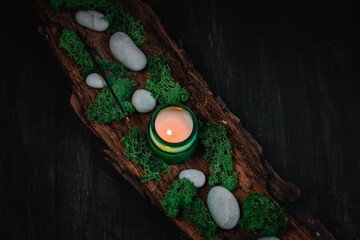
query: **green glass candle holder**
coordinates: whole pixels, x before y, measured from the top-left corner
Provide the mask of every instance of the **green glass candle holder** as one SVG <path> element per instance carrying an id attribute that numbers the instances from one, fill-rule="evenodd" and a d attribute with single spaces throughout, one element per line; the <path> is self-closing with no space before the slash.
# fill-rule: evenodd
<path id="1" fill-rule="evenodd" d="M 153 114 L 148 124 L 147 138 L 150 147 L 154 153 L 164 159 L 166 163 L 173 164 L 183 162 L 191 156 L 196 147 L 198 136 L 198 122 L 193 112 L 187 107 L 181 104 L 168 104 L 160 107 Z M 183 128 L 174 129 L 174 133 L 178 129 L 178 139 L 172 139 L 173 141 L 168 140 L 173 130 L 170 130 L 171 126 L 179 126 L 184 127 L 184 131 L 179 131 Z M 169 129 L 165 133 L 160 131 L 158 127 L 160 119 L 164 127 L 170 126 Z M 186 131 L 189 131 L 189 135 L 187 135 Z M 190 132 L 190 126 L 193 126 Z M 168 114 L 171 112 L 176 114 Z M 169 136 L 164 135 L 169 133 Z M 168 123 L 168 125 L 164 124 Z"/>

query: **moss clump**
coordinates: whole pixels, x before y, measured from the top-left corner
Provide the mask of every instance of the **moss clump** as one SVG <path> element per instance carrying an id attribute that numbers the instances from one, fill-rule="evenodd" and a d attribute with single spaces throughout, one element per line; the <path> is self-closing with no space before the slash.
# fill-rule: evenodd
<path id="1" fill-rule="evenodd" d="M 99 58 L 97 58 L 97 60 L 98 64 L 104 68 L 104 70 L 112 73 L 112 75 L 116 76 L 120 76 L 123 78 L 129 79 L 133 79 L 134 77 L 134 75 L 130 74 L 127 70 L 124 65 L 123 65 L 118 62 L 114 62 L 107 60 Z"/>
<path id="2" fill-rule="evenodd" d="M 191 203 L 193 198 L 196 194 L 197 192 L 196 188 L 193 183 L 189 180 L 185 178 L 182 179 L 178 180 L 177 180 L 173 183 L 167 191 L 165 197 L 161 200 L 161 204 L 165 211 L 167 215 L 168 216 L 174 218 L 176 217 L 181 207 L 183 209 L 188 209 L 191 207 Z"/>
<path id="3" fill-rule="evenodd" d="M 244 203 L 242 217 L 239 222 L 240 225 L 243 230 L 250 231 L 255 234 L 260 233 L 266 236 L 275 236 L 285 230 L 287 225 L 287 220 L 283 214 L 282 209 L 280 208 L 267 197 L 264 196 L 259 193 L 254 193 L 242 199 Z"/>
<path id="4" fill-rule="evenodd" d="M 203 236 L 207 238 L 212 238 L 215 233 L 217 225 L 215 223 L 212 219 L 212 218 L 208 209 L 205 204 L 201 199 L 200 197 L 197 197 L 192 201 L 191 206 L 189 209 L 185 209 L 184 214 L 184 216 L 185 220 L 193 222 L 194 224 L 195 229 Z"/>
<path id="5" fill-rule="evenodd" d="M 136 164 L 140 164 L 143 167 L 145 174 L 142 178 L 142 182 L 150 180 L 156 180 L 156 181 L 160 180 L 163 174 L 170 172 L 171 168 L 160 158 L 154 155 L 154 154 L 149 147 L 147 143 L 145 134 L 137 127 L 135 127 L 129 130 L 129 136 L 122 138 L 122 142 L 124 142 L 125 146 L 125 157 L 129 160 Z"/>
<path id="6" fill-rule="evenodd" d="M 97 59 L 98 63 L 106 69 L 106 71 L 110 71 L 113 74 L 107 78 L 120 103 L 123 103 L 123 107 L 127 113 L 133 113 L 135 110 L 131 103 L 124 100 L 132 94 L 132 88 L 138 84 L 133 79 L 134 77 L 128 73 L 123 65 L 113 62 L 101 59 Z M 125 117 L 122 110 L 108 87 L 105 87 L 98 96 L 94 103 L 87 109 L 86 114 L 88 118 L 98 123 L 109 123 L 113 121 L 120 121 Z M 70 57 L 78 64 L 79 64 L 83 75 L 85 77 L 94 72 L 100 72 L 92 58 L 89 52 L 85 50 L 85 46 L 80 39 L 75 33 L 68 29 L 64 29 L 59 41 L 60 46 L 68 51 Z"/>
<path id="7" fill-rule="evenodd" d="M 122 64 L 115 62 L 110 61 L 103 59 L 97 58 L 97 62 L 98 62 L 100 66 L 103 66 L 104 70 L 113 73 L 107 79 L 112 88 L 120 103 L 123 103 L 123 107 L 128 114 L 134 112 L 135 110 L 133 106 L 130 102 L 124 101 L 133 93 L 133 87 L 137 85 L 137 83 L 134 79 L 134 75 L 130 74 Z M 94 102 L 87 110 L 86 114 L 88 119 L 95 121 L 97 123 L 109 123 L 113 121 L 120 121 L 125 117 L 123 112 L 121 108 L 118 104 L 116 100 L 113 96 L 109 88 L 106 85 L 103 90 L 99 94 L 97 98 Z"/>
<path id="8" fill-rule="evenodd" d="M 85 50 L 85 46 L 82 42 L 80 38 L 72 31 L 68 29 L 64 29 L 61 36 L 59 40 L 59 46 L 63 48 L 67 51 L 69 55 L 76 63 L 80 65 L 83 77 L 84 76 L 85 77 L 91 73 L 96 72 L 98 71 L 92 58 L 89 52 Z"/>
<path id="9" fill-rule="evenodd" d="M 189 96 L 189 95 L 185 88 L 181 87 L 177 81 L 176 83 L 172 81 L 171 72 L 170 66 L 168 65 L 169 59 L 169 55 L 165 55 L 162 53 L 153 55 L 148 58 L 147 69 L 149 73 L 149 77 L 146 83 L 146 88 L 151 92 L 153 97 L 158 100 L 162 104 L 174 103 L 176 104 L 187 101 Z"/>
<path id="10" fill-rule="evenodd" d="M 226 127 L 222 125 L 212 122 L 207 123 L 200 123 L 200 142 L 204 145 L 205 149 L 205 157 L 207 161 L 210 165 L 210 170 L 209 185 L 213 186 L 217 185 L 221 185 L 231 191 L 236 188 L 237 182 L 236 174 L 233 168 L 233 163 L 231 155 L 232 152 L 230 142 L 226 135 Z"/>
<path id="11" fill-rule="evenodd" d="M 112 1 L 106 0 L 63 0 L 64 4 L 66 9 L 75 11 L 80 10 L 103 10 L 109 7 Z"/>
<path id="12" fill-rule="evenodd" d="M 92 105 L 90 105 L 86 112 L 87 118 L 92 120 L 97 123 L 109 123 L 113 121 L 120 121 L 125 117 L 120 106 L 118 104 L 116 100 L 113 96 L 109 88 L 106 85 L 103 90 L 99 94 L 97 98 Z M 111 85 L 114 92 L 118 97 L 123 104 L 124 108 L 127 113 L 133 113 L 135 110 L 131 103 L 124 100 L 130 96 L 132 92 L 132 88 L 138 84 L 133 80 L 131 80 L 117 76 L 113 75 L 108 78 L 108 80 Z"/>
<path id="13" fill-rule="evenodd" d="M 49 5 L 57 10 L 61 10 L 60 9 L 63 5 L 64 4 L 64 0 L 50 0 L 49 3 Z"/>
<path id="14" fill-rule="evenodd" d="M 185 178 L 177 180 L 170 186 L 166 193 L 164 198 L 161 200 L 161 204 L 165 211 L 168 216 L 173 218 L 177 216 L 180 210 L 183 209 L 184 211 L 184 216 L 185 220 L 193 222 L 194 226 L 201 235 L 208 238 L 212 238 L 214 234 L 216 229 L 216 225 L 212 219 L 208 210 L 205 204 L 200 197 L 196 196 L 197 190 L 193 183 L 189 180 Z"/>
<path id="15" fill-rule="evenodd" d="M 120 107 L 112 95 L 108 87 L 104 87 L 104 88 L 95 101 L 92 105 L 90 105 L 86 112 L 87 118 L 97 123 L 102 124 L 109 123 L 113 121 L 119 122 L 125 117 Z M 133 106 L 130 102 L 124 101 L 124 107 L 127 113 L 133 113 L 135 110 Z"/>
<path id="16" fill-rule="evenodd" d="M 105 18 L 110 24 L 108 32 L 112 34 L 119 31 L 127 33 L 137 46 L 143 45 L 144 41 L 144 28 L 139 19 L 135 21 L 131 15 L 125 11 L 123 5 L 117 0 L 112 2 L 106 10 Z"/>
<path id="17" fill-rule="evenodd" d="M 104 19 L 106 19 L 109 23 L 109 27 L 108 32 L 112 34 L 119 31 L 127 33 L 135 43 L 138 46 L 144 43 L 144 28 L 140 20 L 135 21 L 132 16 L 125 11 L 122 3 L 117 0 L 50 0 L 50 5 L 57 9 L 61 8 L 63 6 L 65 9 L 73 11 L 82 10 L 96 10 L 101 12 L 105 15 Z"/>

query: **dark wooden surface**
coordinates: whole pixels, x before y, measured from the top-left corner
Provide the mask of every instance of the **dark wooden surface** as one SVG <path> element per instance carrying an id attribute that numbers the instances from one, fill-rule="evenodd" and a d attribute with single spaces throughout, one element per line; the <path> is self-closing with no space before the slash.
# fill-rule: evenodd
<path id="1" fill-rule="evenodd" d="M 181 39 L 185 49 L 215 95 L 221 96 L 230 109 L 241 119 L 243 125 L 264 148 L 264 155 L 277 173 L 285 180 L 292 181 L 303 191 L 302 197 L 294 203 L 283 203 L 287 211 L 305 211 L 317 218 L 333 233 L 336 239 L 360 239 L 360 161 L 359 58 L 359 25 L 355 24 L 357 13 L 355 7 L 341 1 L 302 3 L 298 1 L 281 1 L 270 3 L 251 1 L 242 3 L 213 1 L 179 1 L 149 0 L 152 6 L 172 38 Z M 180 237 L 177 230 L 161 213 L 145 200 L 103 160 L 102 143 L 82 124 L 69 105 L 71 86 L 46 44 L 36 32 L 36 26 L 40 24 L 35 4 L 28 2 L 21 5 L 17 4 L 2 7 L 4 20 L 12 20 L 12 25 L 2 29 L 2 49 L 3 57 L 1 81 L 0 190 L 0 239 L 176 239 Z"/>

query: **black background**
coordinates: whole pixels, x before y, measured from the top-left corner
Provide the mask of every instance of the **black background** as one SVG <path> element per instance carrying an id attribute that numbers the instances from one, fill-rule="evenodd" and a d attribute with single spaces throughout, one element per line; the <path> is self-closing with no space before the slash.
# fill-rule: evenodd
<path id="1" fill-rule="evenodd" d="M 263 147 L 265 157 L 281 177 L 296 184 L 302 191 L 302 197 L 294 203 L 281 203 L 290 212 L 299 210 L 310 213 L 317 218 L 339 239 L 360 239 L 360 157 L 359 64 L 358 9 L 344 1 L 203 1 L 182 1 L 148 0 L 173 39 L 181 39 L 185 50 L 215 95 L 221 97 L 232 111 L 241 119 L 242 124 Z M 1 72 L 0 203 L 1 225 L 0 239 L 180 239 L 179 232 L 162 213 L 145 200 L 104 161 L 103 144 L 84 125 L 74 112 L 69 103 L 71 85 L 47 44 L 36 31 L 36 27 L 41 24 L 35 3 L 29 1 L 2 4 L 1 50 L 2 54 Z"/>

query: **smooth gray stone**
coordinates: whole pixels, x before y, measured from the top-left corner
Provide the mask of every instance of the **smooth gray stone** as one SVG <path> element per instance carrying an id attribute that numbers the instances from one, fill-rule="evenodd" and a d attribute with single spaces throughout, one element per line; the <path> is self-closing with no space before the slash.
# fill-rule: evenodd
<path id="1" fill-rule="evenodd" d="M 156 101 L 152 96 L 150 92 L 144 89 L 139 89 L 135 91 L 132 97 L 132 103 L 136 110 L 141 113 L 145 113 L 149 112 L 153 110 L 156 104 Z"/>
<path id="2" fill-rule="evenodd" d="M 111 38 L 109 43 L 111 51 L 115 58 L 131 70 L 136 71 L 140 71 L 145 68 L 147 63 L 147 59 L 143 52 L 138 48 L 128 35 L 122 32 L 118 32 L 113 34 Z"/>
<path id="3" fill-rule="evenodd" d="M 212 217 L 218 226 L 223 229 L 231 229 L 235 227 L 238 223 L 240 216 L 240 208 L 237 200 L 233 194 L 225 188 L 221 186 L 215 186 L 210 190 L 208 194 L 207 201 L 208 207 Z"/>
<path id="4" fill-rule="evenodd" d="M 93 88 L 102 89 L 106 84 L 102 76 L 97 73 L 92 73 L 87 76 L 85 81 L 88 86 Z"/>
<path id="5" fill-rule="evenodd" d="M 77 12 L 76 11 L 75 18 L 76 22 L 81 25 L 95 31 L 101 32 L 106 30 L 110 26 L 109 25 L 108 21 L 104 20 L 104 15 L 101 13 L 94 10 L 90 10 L 84 11 L 85 10 L 81 10 Z"/>
<path id="6" fill-rule="evenodd" d="M 272 236 L 268 236 L 260 238 L 257 240 L 281 240 L 279 238 Z"/>
<path id="7" fill-rule="evenodd" d="M 186 178 L 190 180 L 197 188 L 201 187 L 204 185 L 205 181 L 206 178 L 204 173 L 198 170 L 192 169 L 188 169 L 181 171 L 179 174 L 179 179 Z"/>

